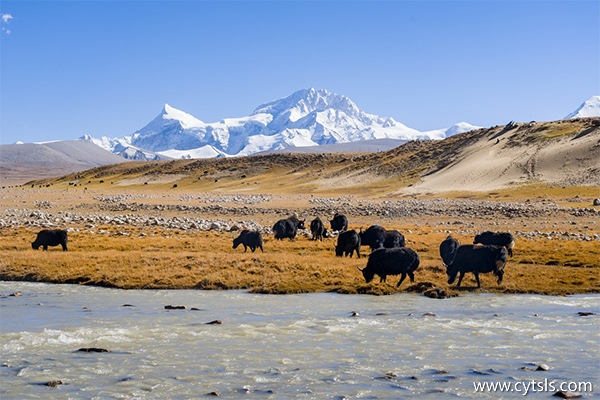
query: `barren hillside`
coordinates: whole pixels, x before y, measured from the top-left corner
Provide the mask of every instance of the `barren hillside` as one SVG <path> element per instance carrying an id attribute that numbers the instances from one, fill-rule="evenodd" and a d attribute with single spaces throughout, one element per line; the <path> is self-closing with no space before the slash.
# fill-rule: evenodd
<path id="1" fill-rule="evenodd" d="M 513 187 L 523 184 L 548 184 L 564 186 L 600 186 L 600 124 L 598 119 L 582 118 L 550 122 L 513 123 L 469 132 L 440 141 L 413 141 L 385 152 L 371 153 L 272 154 L 221 159 L 207 159 L 143 162 L 132 162 L 105 166 L 37 183 L 94 185 L 101 183 L 120 186 L 161 185 L 171 187 L 240 192 L 303 193 L 353 193 L 380 195 L 399 193 L 432 193 L 461 190 L 471 191 L 490 190 Z"/>
<path id="2" fill-rule="evenodd" d="M 122 162 L 123 158 L 109 152 L 87 141 L 78 140 L 61 141 L 39 144 L 35 143 L 4 145 L 0 145 L 0 177 L 2 186 L 17 184 L 21 184 L 29 180 L 60 176 L 71 172 L 85 170 L 100 165 L 113 164 Z"/>

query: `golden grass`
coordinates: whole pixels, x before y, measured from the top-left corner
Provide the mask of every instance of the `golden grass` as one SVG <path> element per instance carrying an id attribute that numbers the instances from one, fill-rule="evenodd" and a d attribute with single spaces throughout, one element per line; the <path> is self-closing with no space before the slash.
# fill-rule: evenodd
<path id="1" fill-rule="evenodd" d="M 326 239 L 322 242 L 316 242 L 302 236 L 293 241 L 278 241 L 265 236 L 265 252 L 243 252 L 242 247 L 232 250 L 232 241 L 236 234 L 228 232 L 189 232 L 160 229 L 150 229 L 97 227 L 106 230 L 104 234 L 71 232 L 68 252 L 62 252 L 58 246 L 46 252 L 32 250 L 30 244 L 36 233 L 25 228 L 3 228 L 0 232 L 0 279 L 95 285 L 127 289 L 244 289 L 261 293 L 290 293 L 323 292 L 386 294 L 406 291 L 412 285 L 407 279 L 399 289 L 395 287 L 399 277 L 389 277 L 387 283 L 379 283 L 377 276 L 372 283 L 366 284 L 358 268 L 366 265 L 367 258 L 340 258 L 334 256 L 335 239 Z M 416 272 L 416 283 L 430 282 L 452 294 L 475 290 L 490 292 L 523 293 L 538 293 L 555 295 L 600 292 L 600 251 L 596 242 L 532 240 L 519 240 L 513 257 L 508 262 L 503 284 L 497 285 L 492 275 L 482 275 L 482 289 L 476 289 L 472 274 L 467 274 L 460 289 L 447 286 L 445 270 L 438 255 L 438 245 L 447 235 L 428 228 L 422 228 L 408 237 L 409 245 L 421 256 L 421 265 Z M 464 243 L 469 243 L 471 237 L 456 235 Z M 363 246 L 362 252 L 365 257 L 370 250 Z"/>

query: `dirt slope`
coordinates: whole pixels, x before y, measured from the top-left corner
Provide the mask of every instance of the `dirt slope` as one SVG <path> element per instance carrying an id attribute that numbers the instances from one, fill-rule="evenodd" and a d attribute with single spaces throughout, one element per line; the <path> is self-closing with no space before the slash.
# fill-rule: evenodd
<path id="1" fill-rule="evenodd" d="M 486 128 L 454 136 L 442 141 L 413 141 L 385 152 L 334 154 L 273 154 L 221 159 L 208 159 L 126 163 L 106 166 L 38 183 L 67 184 L 96 184 L 102 181 L 118 186 L 160 185 L 198 190 L 258 193 L 327 193 L 373 195 L 436 193 L 448 191 L 483 191 L 514 187 L 523 184 L 545 184 L 565 186 L 600 186 L 600 121 L 594 117 L 550 122 L 512 123 L 508 125 Z"/>

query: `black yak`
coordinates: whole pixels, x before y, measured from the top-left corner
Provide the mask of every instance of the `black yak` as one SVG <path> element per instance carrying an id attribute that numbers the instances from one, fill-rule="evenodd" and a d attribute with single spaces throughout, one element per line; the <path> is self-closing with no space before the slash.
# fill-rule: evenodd
<path id="1" fill-rule="evenodd" d="M 366 267 L 360 270 L 367 283 L 371 282 L 376 274 L 380 277 L 380 282 L 385 282 L 388 275 L 402 275 L 396 287 L 399 287 L 408 274 L 412 283 L 414 280 L 414 272 L 418 267 L 420 263 L 420 259 L 417 253 L 412 249 L 404 247 L 397 247 L 395 248 L 383 248 L 373 251 L 369 256 Z"/>
<path id="2" fill-rule="evenodd" d="M 338 237 L 337 244 L 335 248 L 335 252 L 336 256 L 340 257 L 344 256 L 348 256 L 352 257 L 353 253 L 356 252 L 358 258 L 360 258 L 360 237 L 355 230 L 348 230 L 340 233 Z"/>
<path id="3" fill-rule="evenodd" d="M 506 247 L 509 256 L 513 257 L 514 238 L 512 234 L 508 232 L 498 232 L 486 231 L 479 234 L 475 235 L 473 244 L 493 245 L 502 246 Z"/>
<path id="4" fill-rule="evenodd" d="M 253 253 L 257 249 L 255 248 L 260 248 L 261 252 L 264 252 L 263 247 L 263 241 L 261 233 L 258 231 L 250 231 L 246 229 L 241 231 L 239 236 L 233 240 L 233 249 L 236 249 L 241 243 L 244 247 L 244 252 L 246 252 L 248 246 Z"/>
<path id="5" fill-rule="evenodd" d="M 459 276 L 457 287 L 459 287 L 466 272 L 472 272 L 475 276 L 478 288 L 481 287 L 479 276 L 480 273 L 486 273 L 493 272 L 497 277 L 497 283 L 500 284 L 503 278 L 504 270 L 507 260 L 507 251 L 505 247 L 492 245 L 474 245 L 468 244 L 458 246 L 453 257 L 451 257 L 451 263 L 447 265 L 446 270 L 448 277 L 448 284 L 453 284 L 458 274 Z"/>
<path id="6" fill-rule="evenodd" d="M 68 234 L 66 230 L 48 230 L 44 229 L 37 234 L 35 241 L 30 244 L 34 250 L 38 250 L 41 245 L 44 251 L 48 250 L 48 246 L 54 246 L 61 245 L 63 251 L 67 251 Z"/>
<path id="7" fill-rule="evenodd" d="M 315 240 L 323 240 L 323 237 L 327 237 L 327 230 L 324 225 L 322 221 L 319 217 L 316 217 L 315 219 L 311 221 L 310 225 L 310 229 L 312 234 L 312 239 Z"/>
<path id="8" fill-rule="evenodd" d="M 348 229 L 348 220 L 346 216 L 342 214 L 336 213 L 333 218 L 330 222 L 331 230 L 334 231 L 344 231 Z"/>
<path id="9" fill-rule="evenodd" d="M 368 246 L 373 250 L 383 247 L 388 248 L 401 247 L 405 247 L 405 238 L 401 233 L 396 230 L 387 230 L 381 226 L 377 225 L 372 225 L 364 231 L 360 230 L 361 245 Z"/>
<path id="10" fill-rule="evenodd" d="M 304 220 L 299 220 L 295 215 L 289 217 L 286 219 L 281 219 L 275 223 L 272 229 L 273 230 L 275 239 L 281 240 L 286 238 L 293 239 L 295 238 L 298 229 L 305 229 Z"/>

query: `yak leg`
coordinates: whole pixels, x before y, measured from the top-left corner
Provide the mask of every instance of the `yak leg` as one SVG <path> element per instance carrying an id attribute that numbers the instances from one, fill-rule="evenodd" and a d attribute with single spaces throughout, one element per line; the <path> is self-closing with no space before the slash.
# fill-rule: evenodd
<path id="1" fill-rule="evenodd" d="M 460 287 L 462 280 L 464 276 L 465 272 L 461 271 L 459 275 L 459 279 L 457 285 L 457 287 Z"/>
<path id="2" fill-rule="evenodd" d="M 47 245 L 43 245 L 43 250 L 46 251 L 48 250 L 48 246 Z"/>
<path id="3" fill-rule="evenodd" d="M 397 287 L 399 287 L 403 281 L 406 277 L 407 274 L 402 272 L 401 277 L 399 281 L 396 286 Z"/>
<path id="4" fill-rule="evenodd" d="M 410 277 L 411 282 L 414 282 L 414 273 L 412 272 L 408 272 L 408 276 Z"/>
<path id="5" fill-rule="evenodd" d="M 477 287 L 480 288 L 481 286 L 479 277 L 479 273 L 478 272 L 474 272 L 475 278 L 477 283 Z"/>

